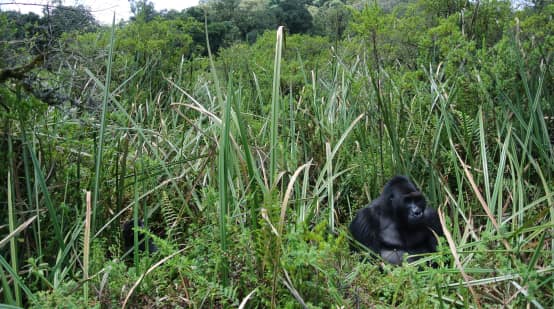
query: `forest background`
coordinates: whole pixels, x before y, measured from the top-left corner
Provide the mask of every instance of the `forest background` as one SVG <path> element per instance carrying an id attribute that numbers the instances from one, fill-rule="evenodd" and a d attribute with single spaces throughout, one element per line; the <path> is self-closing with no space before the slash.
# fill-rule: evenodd
<path id="1" fill-rule="evenodd" d="M 0 11 L 0 300 L 3 308 L 207 307 L 302 307 L 306 308 L 431 307 L 554 307 L 554 278 L 554 74 L 554 5 L 545 0 L 512 3 L 500 0 L 398 0 L 394 1 L 284 0 L 208 0 L 182 11 L 156 11 L 149 1 L 131 1 L 132 19 L 101 27 L 85 7 L 47 6 L 42 15 Z M 366 261 L 367 253 L 350 251 L 347 227 L 356 211 L 378 196 L 385 181 L 395 174 L 407 174 L 424 192 L 431 206 L 438 208 L 446 235 L 440 239 L 439 251 L 400 268 Z M 131 218 L 143 218 L 143 230 L 159 249 L 156 253 L 140 253 L 136 245 L 130 251 L 121 244 L 121 225 Z M 426 267 L 431 260 L 438 268 Z"/>

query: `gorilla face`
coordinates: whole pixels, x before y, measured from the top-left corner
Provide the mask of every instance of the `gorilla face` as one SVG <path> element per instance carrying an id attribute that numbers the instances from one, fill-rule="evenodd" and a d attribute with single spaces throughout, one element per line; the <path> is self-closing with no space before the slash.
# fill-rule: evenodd
<path id="1" fill-rule="evenodd" d="M 398 222 L 402 222 L 408 226 L 418 226 L 424 223 L 424 214 L 426 206 L 426 202 L 424 196 L 419 192 L 412 192 L 405 194 L 396 192 L 396 194 L 393 194 L 389 207 L 392 207 L 397 218 Z"/>
<path id="2" fill-rule="evenodd" d="M 417 225 L 421 225 L 424 221 L 424 213 L 426 205 L 425 200 L 421 194 L 413 193 L 404 197 L 403 208 L 406 213 L 405 216 L 407 224 L 412 226 Z M 417 194 L 417 196 L 413 195 Z"/>

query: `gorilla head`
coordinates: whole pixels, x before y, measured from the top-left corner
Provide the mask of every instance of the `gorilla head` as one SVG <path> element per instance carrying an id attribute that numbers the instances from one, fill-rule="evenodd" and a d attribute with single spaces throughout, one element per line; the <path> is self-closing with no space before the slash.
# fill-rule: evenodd
<path id="1" fill-rule="evenodd" d="M 350 230 L 355 240 L 359 242 L 391 264 L 401 265 L 404 254 L 412 255 L 432 252 L 436 251 L 437 241 L 433 232 L 440 236 L 443 234 L 436 210 L 427 206 L 424 196 L 408 178 L 403 176 L 394 176 L 385 186 L 381 195 L 368 206 L 360 210 L 350 225 Z M 412 261 L 417 258 L 409 257 L 407 261 Z"/>
<path id="2" fill-rule="evenodd" d="M 413 183 L 403 176 L 396 176 L 387 183 L 383 191 L 383 194 L 387 203 L 385 210 L 387 212 L 399 222 L 403 223 L 408 228 L 421 226 L 424 222 L 424 213 L 426 206 L 426 200 Z"/>
<path id="3" fill-rule="evenodd" d="M 122 227 L 122 232 L 124 252 L 130 251 L 130 256 L 133 257 L 133 250 L 135 242 L 134 233 L 135 233 L 134 224 L 134 220 L 131 219 L 125 222 Z M 142 252 L 148 251 L 149 253 L 153 253 L 159 250 L 153 242 L 151 238 L 147 238 L 143 231 L 137 230 L 138 242 L 138 250 Z M 145 228 L 143 220 L 139 219 L 137 223 L 137 227 L 141 229 Z"/>

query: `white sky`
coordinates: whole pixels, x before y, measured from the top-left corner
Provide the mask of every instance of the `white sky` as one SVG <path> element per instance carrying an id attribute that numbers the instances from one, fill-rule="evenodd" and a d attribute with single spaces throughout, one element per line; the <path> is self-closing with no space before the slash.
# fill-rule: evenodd
<path id="1" fill-rule="evenodd" d="M 131 13 L 128 0 L 66 0 L 62 1 L 64 5 L 76 5 L 81 4 L 91 9 L 92 13 L 99 22 L 103 24 L 111 24 L 114 10 L 116 14 L 116 22 L 122 19 L 128 19 Z M 52 2 L 48 0 L 0 0 L 0 10 L 3 11 L 12 10 L 19 11 L 22 13 L 26 13 L 31 11 L 41 15 L 43 6 Z M 197 5 L 199 0 L 150 0 L 154 5 L 155 9 L 158 11 L 165 9 L 173 9 L 180 11 L 185 8 Z"/>

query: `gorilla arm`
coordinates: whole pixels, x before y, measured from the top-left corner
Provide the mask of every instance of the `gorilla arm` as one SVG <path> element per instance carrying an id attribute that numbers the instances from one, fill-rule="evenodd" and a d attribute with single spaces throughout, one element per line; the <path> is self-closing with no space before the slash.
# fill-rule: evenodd
<path id="1" fill-rule="evenodd" d="M 428 248 L 432 252 L 436 252 L 436 247 L 438 243 L 436 237 L 437 236 L 444 236 L 443 228 L 440 222 L 438 214 L 436 210 L 430 207 L 427 207 L 424 213 L 426 225 L 429 230 L 429 238 L 427 242 Z"/>
<path id="2" fill-rule="evenodd" d="M 368 248 L 375 253 L 379 254 L 381 249 L 380 238 L 380 223 L 378 209 L 370 206 L 360 209 L 352 222 L 349 227 L 350 231 L 356 240 Z"/>
<path id="3" fill-rule="evenodd" d="M 394 220 L 384 213 L 379 211 L 379 207 L 372 206 L 360 210 L 350 226 L 351 233 L 353 234 L 354 238 L 367 247 L 376 255 L 381 257 L 385 261 L 391 264 L 398 265 L 402 264 L 403 256 L 406 252 L 398 227 Z"/>

